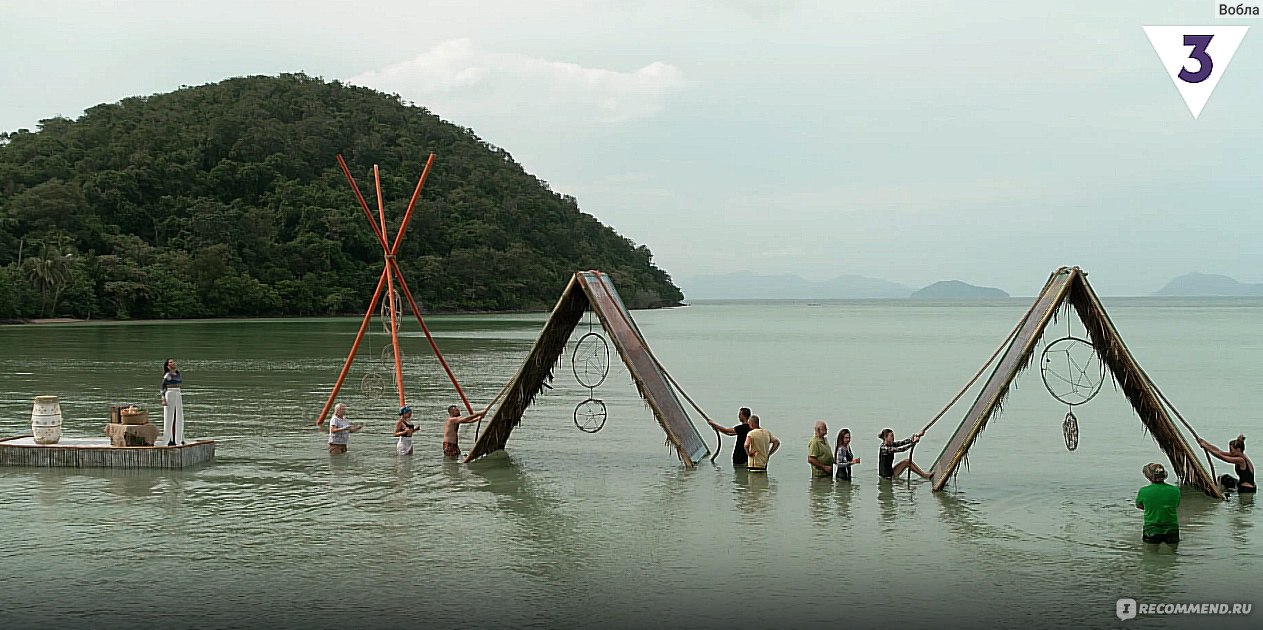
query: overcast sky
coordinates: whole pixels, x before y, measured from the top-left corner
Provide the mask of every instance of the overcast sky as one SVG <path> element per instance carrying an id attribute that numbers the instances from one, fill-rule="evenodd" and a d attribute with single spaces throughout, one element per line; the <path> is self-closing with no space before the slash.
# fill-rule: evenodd
<path id="1" fill-rule="evenodd" d="M 949 277 L 1033 295 L 1053 268 L 1066 263 L 1085 267 L 1102 294 L 1146 294 L 1185 271 L 1229 274 L 1243 281 L 1263 282 L 1263 167 L 1263 33 L 1251 29 L 1198 120 L 1192 118 L 1141 29 L 1144 24 L 1253 24 L 1256 20 L 1220 20 L 1208 0 L 1062 1 L 1055 3 L 704 0 L 269 2 L 68 1 L 0 2 L 0 129 L 32 128 L 53 114 L 75 117 L 91 105 L 244 75 L 301 71 L 396 93 L 508 150 L 525 168 L 631 239 L 650 246 L 657 262 L 677 278 L 745 270 L 823 278 L 851 272 L 919 286 Z"/>

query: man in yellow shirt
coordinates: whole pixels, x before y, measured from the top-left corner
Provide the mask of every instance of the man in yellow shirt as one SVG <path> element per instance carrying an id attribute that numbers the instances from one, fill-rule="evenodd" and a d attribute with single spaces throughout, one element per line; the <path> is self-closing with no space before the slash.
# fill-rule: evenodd
<path id="1" fill-rule="evenodd" d="M 834 461 L 834 455 L 826 437 L 828 433 L 827 425 L 824 421 L 816 420 L 814 430 L 814 434 L 808 444 L 807 461 L 811 465 L 814 478 L 832 478 Z"/>
<path id="2" fill-rule="evenodd" d="M 755 415 L 750 417 L 749 422 L 751 429 L 745 440 L 744 447 L 748 455 L 747 470 L 751 472 L 766 472 L 769 458 L 779 449 L 780 441 L 766 429 L 761 428 L 759 417 Z"/>

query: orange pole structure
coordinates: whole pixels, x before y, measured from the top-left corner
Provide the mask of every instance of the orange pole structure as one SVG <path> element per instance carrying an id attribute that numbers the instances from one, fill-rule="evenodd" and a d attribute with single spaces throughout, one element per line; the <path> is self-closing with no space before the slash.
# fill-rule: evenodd
<path id="1" fill-rule="evenodd" d="M 416 201 L 419 197 L 423 186 L 427 178 L 434 160 L 434 154 L 430 153 L 420 178 L 405 212 L 403 219 L 390 250 L 391 255 L 396 254 L 400 243 L 410 221 Z"/>
<path id="2" fill-rule="evenodd" d="M 469 401 L 444 358 L 439 349 L 423 319 L 420 310 L 413 297 L 396 263 L 392 257 L 391 266 L 398 278 L 400 286 L 410 305 L 432 349 L 453 385 L 469 413 L 473 413 L 472 407 Z"/>
<path id="3" fill-rule="evenodd" d="M 405 392 L 402 377 L 402 370 L 398 339 L 398 331 L 396 293 L 393 287 L 392 275 L 390 271 L 393 266 L 394 254 L 383 245 L 383 250 L 388 292 L 387 297 L 390 313 L 391 332 L 395 369 L 395 377 L 400 408 L 406 404 Z M 374 165 L 373 169 L 379 217 L 381 222 L 381 230 L 383 235 L 387 235 L 387 228 L 384 213 L 384 206 L 378 165 Z"/>
<path id="4" fill-rule="evenodd" d="M 344 175 L 351 186 L 354 192 L 358 202 L 365 215 L 369 220 L 372 229 L 384 250 L 388 245 L 384 234 L 378 228 L 376 223 L 373 219 L 371 212 L 358 186 L 341 155 L 338 153 L 337 158 L 338 163 L 342 170 Z"/>
<path id="5" fill-rule="evenodd" d="M 335 384 L 316 422 L 317 426 L 322 426 L 333 404 L 348 373 L 362 339 L 371 320 L 373 312 L 376 307 L 381 295 L 382 289 L 388 278 L 389 269 L 384 269 L 349 353 Z"/>

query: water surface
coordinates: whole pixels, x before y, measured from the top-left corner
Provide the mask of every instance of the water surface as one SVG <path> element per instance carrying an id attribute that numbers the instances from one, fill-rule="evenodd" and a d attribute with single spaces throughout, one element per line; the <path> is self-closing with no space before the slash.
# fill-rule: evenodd
<path id="1" fill-rule="evenodd" d="M 367 372 L 385 373 L 383 330 L 376 321 L 342 394 L 353 420 L 367 424 L 344 457 L 330 459 L 311 423 L 324 402 L 359 323 L 351 319 L 76 324 L 0 327 L 0 435 L 26 434 L 34 395 L 59 394 L 67 435 L 99 435 L 111 402 L 138 402 L 157 411 L 160 365 L 167 355 L 182 361 L 189 436 L 218 441 L 216 463 L 191 471 L 0 470 L 0 521 L 12 540 L 0 549 L 0 627 L 461 627 L 800 627 L 860 622 L 935 627 L 980 623 L 1008 626 L 1114 626 L 1114 601 L 1123 596 L 1151 602 L 1255 602 L 1260 571 L 1259 510 L 1249 499 L 1218 502 L 1186 489 L 1179 551 L 1146 549 L 1139 541 L 1141 516 L 1132 504 L 1144 464 L 1164 457 L 1110 382 L 1096 399 L 1079 408 L 1081 445 L 1067 453 L 1060 428 L 1066 408 L 1048 397 L 1037 369 L 1029 371 L 972 451 L 967 469 L 941 494 L 922 481 L 881 483 L 875 475 L 877 432 L 888 425 L 904 436 L 920 428 L 956 393 L 1030 304 L 1016 300 L 964 304 L 903 301 L 702 303 L 686 308 L 634 314 L 664 365 L 713 416 L 731 423 L 738 406 L 750 406 L 785 444 L 765 477 L 732 470 L 730 438 L 716 464 L 685 471 L 663 443 L 663 434 L 618 363 L 596 393 L 610 408 L 606 428 L 592 435 L 574 428 L 571 410 L 590 393 L 576 383 L 567 363 L 510 440 L 508 451 L 468 466 L 442 461 L 437 418 L 457 398 L 413 323 L 404 339 L 407 395 L 424 427 L 413 458 L 396 457 L 390 435 L 394 400 L 365 397 L 358 386 Z M 1141 364 L 1202 435 L 1221 445 L 1241 431 L 1260 440 L 1256 386 L 1262 379 L 1259 301 L 1109 300 L 1106 307 Z M 544 315 L 433 317 L 427 321 L 474 403 L 489 401 L 517 369 L 543 323 Z M 862 463 L 852 484 L 811 481 L 804 449 L 816 418 L 852 429 Z M 929 433 L 915 457 L 928 468 L 971 401 L 968 396 Z M 1166 617 L 1129 621 L 1135 627 L 1254 627 L 1250 618 Z M 1050 337 L 1067 333 L 1063 318 Z"/>

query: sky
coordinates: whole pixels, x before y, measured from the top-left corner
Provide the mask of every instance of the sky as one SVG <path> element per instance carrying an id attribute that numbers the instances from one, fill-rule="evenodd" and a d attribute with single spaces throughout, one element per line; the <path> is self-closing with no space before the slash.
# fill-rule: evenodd
<path id="1" fill-rule="evenodd" d="M 918 286 L 951 278 L 1031 296 L 1058 265 L 1080 265 L 1103 295 L 1144 295 L 1186 272 L 1222 273 L 1246 282 L 1263 282 L 1263 182 L 1263 20 L 1218 18 L 1214 2 L 1199 0 L 1063 0 L 1057 3 L 692 0 L 290 2 L 48 1 L 0 1 L 0 129 L 37 128 L 40 118 L 76 117 L 92 105 L 245 75 L 303 72 L 398 94 L 500 146 L 555 191 L 576 197 L 582 209 L 654 252 L 654 260 L 686 288 L 690 277 L 742 271 L 821 278 L 853 273 Z M 1141 26 L 1253 24 L 1198 119 L 1193 118 Z"/>

